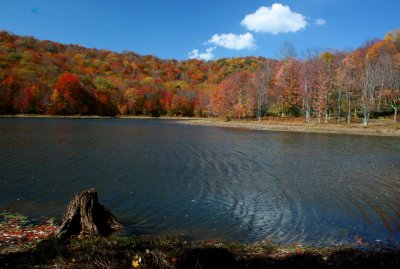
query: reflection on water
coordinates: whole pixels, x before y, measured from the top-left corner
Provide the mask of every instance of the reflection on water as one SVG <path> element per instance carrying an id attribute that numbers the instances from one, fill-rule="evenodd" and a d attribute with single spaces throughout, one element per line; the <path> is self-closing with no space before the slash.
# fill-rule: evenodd
<path id="1" fill-rule="evenodd" d="M 196 239 L 217 239 L 247 241 L 270 239 L 283 243 L 298 242 L 316 245 L 327 245 L 354 241 L 354 236 L 360 236 L 370 241 L 383 240 L 400 241 L 400 142 L 398 138 L 276 132 L 180 125 L 173 121 L 156 120 L 78 119 L 0 119 L 0 209 L 22 212 L 33 218 L 41 216 L 60 216 L 74 193 L 95 186 L 99 192 L 100 200 L 126 224 L 127 233 L 159 235 L 181 235 Z"/>

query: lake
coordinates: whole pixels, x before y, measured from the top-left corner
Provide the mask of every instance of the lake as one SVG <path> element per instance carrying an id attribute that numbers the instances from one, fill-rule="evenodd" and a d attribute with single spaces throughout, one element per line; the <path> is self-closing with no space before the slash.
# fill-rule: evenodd
<path id="1" fill-rule="evenodd" d="M 143 119 L 96 119 L 0 118 L 0 210 L 23 213 L 32 219 L 50 215 L 60 218 L 71 198 L 78 192 L 94 187 L 98 190 L 100 202 L 112 211 L 126 227 L 125 234 L 161 236 L 168 235 L 197 240 L 224 240 L 244 242 L 271 240 L 280 243 L 298 243 L 320 246 L 354 242 L 355 238 L 390 245 L 400 241 L 400 138 L 326 134 L 258 131 L 254 130 L 185 125 L 173 120 Z"/>

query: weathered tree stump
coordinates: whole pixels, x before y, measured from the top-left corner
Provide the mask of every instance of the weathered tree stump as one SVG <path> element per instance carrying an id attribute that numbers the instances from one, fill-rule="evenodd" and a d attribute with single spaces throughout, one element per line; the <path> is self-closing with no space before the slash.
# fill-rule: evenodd
<path id="1" fill-rule="evenodd" d="M 57 235 L 60 237 L 68 237 L 74 235 L 107 235 L 122 228 L 122 225 L 119 223 L 114 215 L 102 205 L 98 201 L 97 190 L 93 188 L 76 195 L 67 208 L 62 219 L 62 223 L 57 230 Z"/>

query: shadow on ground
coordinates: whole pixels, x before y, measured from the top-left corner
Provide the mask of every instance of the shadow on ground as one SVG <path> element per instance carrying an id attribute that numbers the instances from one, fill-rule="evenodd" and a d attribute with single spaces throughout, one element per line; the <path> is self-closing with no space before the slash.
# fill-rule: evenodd
<path id="1" fill-rule="evenodd" d="M 277 249 L 269 248 L 255 254 L 246 247 L 242 248 L 221 243 L 211 244 L 188 243 L 183 241 L 166 239 L 132 238 L 117 239 L 113 238 L 90 238 L 66 240 L 54 238 L 40 242 L 35 248 L 12 253 L 0 253 L 0 268 L 136 268 L 175 268 L 179 269 L 190 268 L 277 268 L 400 268 L 400 251 L 364 251 L 353 249 L 343 249 L 324 252 L 312 251 L 306 251 L 300 254 L 276 255 Z M 133 263 L 136 259 L 137 264 Z"/>

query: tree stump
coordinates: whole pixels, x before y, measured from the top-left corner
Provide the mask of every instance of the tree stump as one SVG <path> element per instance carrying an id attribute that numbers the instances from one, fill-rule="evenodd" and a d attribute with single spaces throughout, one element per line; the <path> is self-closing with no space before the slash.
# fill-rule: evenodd
<path id="1" fill-rule="evenodd" d="M 74 198 L 69 204 L 62 218 L 62 223 L 57 230 L 57 235 L 60 237 L 69 237 L 73 235 L 107 235 L 122 228 L 122 225 L 119 223 L 114 215 L 102 205 L 98 203 L 98 198 L 96 189 L 92 188 L 88 190 L 78 194 Z"/>

